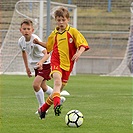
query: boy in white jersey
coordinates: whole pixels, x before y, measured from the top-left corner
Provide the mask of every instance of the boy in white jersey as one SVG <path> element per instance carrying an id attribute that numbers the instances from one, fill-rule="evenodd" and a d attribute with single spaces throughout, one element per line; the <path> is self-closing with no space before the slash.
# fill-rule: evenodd
<path id="1" fill-rule="evenodd" d="M 33 86 L 37 100 L 38 100 L 39 106 L 40 107 L 44 104 L 45 100 L 44 99 L 44 93 L 45 91 L 48 95 L 52 93 L 53 89 L 49 86 L 46 83 L 47 80 L 50 80 L 50 76 L 49 75 L 51 71 L 50 68 L 50 54 L 47 54 L 47 50 L 44 48 L 38 45 L 33 43 L 34 38 L 38 38 L 41 42 L 41 40 L 37 35 L 33 34 L 34 30 L 33 26 L 33 22 L 32 21 L 28 19 L 24 19 L 21 24 L 20 31 L 22 33 L 22 37 L 18 40 L 18 44 L 22 52 L 22 55 L 26 70 L 28 77 L 32 77 L 30 67 L 29 69 L 29 64 L 34 67 L 35 66 L 37 67 L 33 69 L 35 70 L 35 78 L 33 82 Z"/>

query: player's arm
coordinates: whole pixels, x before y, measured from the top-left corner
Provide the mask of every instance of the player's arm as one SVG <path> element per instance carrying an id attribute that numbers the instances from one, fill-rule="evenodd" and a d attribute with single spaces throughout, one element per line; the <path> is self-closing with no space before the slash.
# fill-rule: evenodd
<path id="1" fill-rule="evenodd" d="M 72 59 L 73 60 L 77 61 L 81 54 L 85 51 L 89 49 L 88 43 L 87 42 L 83 35 L 76 29 L 74 27 L 73 31 L 75 43 L 78 50 L 77 51 L 73 56 Z"/>
<path id="2" fill-rule="evenodd" d="M 85 51 L 85 47 L 81 46 L 80 49 L 76 52 L 77 53 L 73 55 L 72 60 L 73 62 L 73 60 L 77 61 L 82 53 Z"/>
<path id="3" fill-rule="evenodd" d="M 47 61 L 50 56 L 50 54 L 48 54 L 46 49 L 41 52 L 44 54 L 44 55 L 42 59 L 36 64 L 40 70 L 41 68 L 42 70 L 43 63 Z"/>
<path id="4" fill-rule="evenodd" d="M 41 46 L 46 48 L 46 42 L 43 42 L 39 41 L 36 37 L 33 41 L 33 43 L 38 44 Z"/>
<path id="5" fill-rule="evenodd" d="M 27 53 L 24 51 L 22 51 L 22 55 L 25 66 L 28 77 L 32 77 L 31 72 L 28 65 Z"/>

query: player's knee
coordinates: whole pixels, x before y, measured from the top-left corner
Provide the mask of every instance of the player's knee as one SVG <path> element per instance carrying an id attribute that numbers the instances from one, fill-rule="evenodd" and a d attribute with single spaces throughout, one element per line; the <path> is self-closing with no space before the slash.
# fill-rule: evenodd
<path id="1" fill-rule="evenodd" d="M 36 92 L 39 91 L 40 87 L 38 83 L 33 83 L 33 87 Z"/>
<path id="2" fill-rule="evenodd" d="M 55 85 L 56 86 L 61 86 L 62 84 L 62 82 L 61 81 L 57 79 L 57 81 L 56 79 L 54 83 Z"/>

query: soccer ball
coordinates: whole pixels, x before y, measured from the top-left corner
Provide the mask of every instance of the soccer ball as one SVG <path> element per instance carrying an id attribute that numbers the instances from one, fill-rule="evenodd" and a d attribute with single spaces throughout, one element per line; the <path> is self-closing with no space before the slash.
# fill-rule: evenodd
<path id="1" fill-rule="evenodd" d="M 83 123 L 83 114 L 78 110 L 72 110 L 68 112 L 65 117 L 65 123 L 70 127 L 80 127 Z"/>

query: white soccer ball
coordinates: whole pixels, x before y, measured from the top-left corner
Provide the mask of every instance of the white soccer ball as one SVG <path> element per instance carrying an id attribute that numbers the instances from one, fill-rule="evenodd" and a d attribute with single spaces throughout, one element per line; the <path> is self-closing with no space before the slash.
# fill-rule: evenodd
<path id="1" fill-rule="evenodd" d="M 78 110 L 72 110 L 68 112 L 65 117 L 65 123 L 70 127 L 80 127 L 83 123 L 83 114 Z"/>

